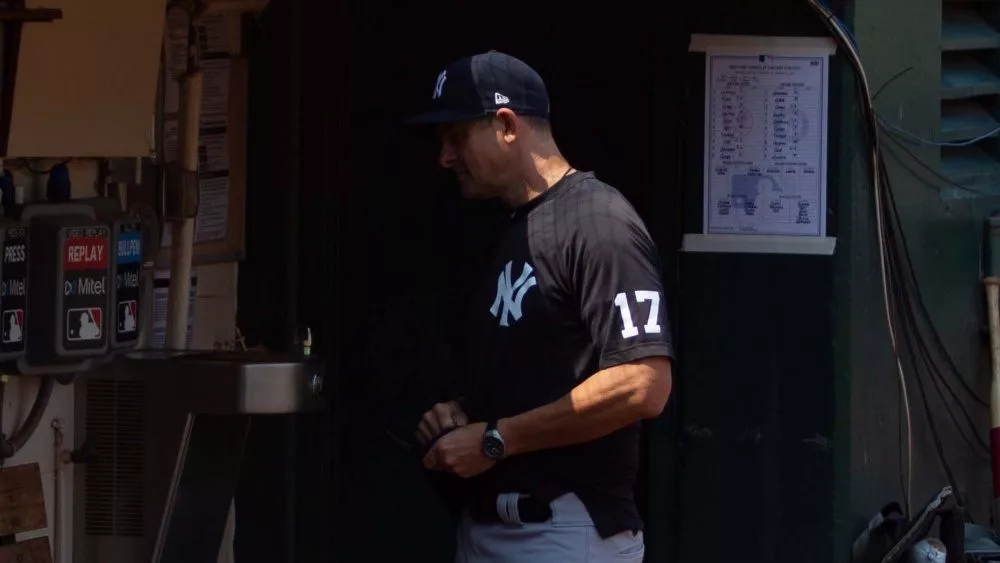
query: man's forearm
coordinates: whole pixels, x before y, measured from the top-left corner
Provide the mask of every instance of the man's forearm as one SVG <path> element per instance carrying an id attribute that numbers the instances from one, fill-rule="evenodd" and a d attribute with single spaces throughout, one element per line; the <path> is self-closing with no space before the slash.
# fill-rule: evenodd
<path id="1" fill-rule="evenodd" d="M 594 440 L 642 419 L 655 417 L 661 412 L 669 396 L 671 387 L 671 373 L 669 359 L 658 357 L 618 366 L 600 371 L 579 384 L 568 394 L 554 402 L 498 422 L 498 429 L 506 442 L 508 455 L 516 455 L 538 450 L 570 445 Z"/>

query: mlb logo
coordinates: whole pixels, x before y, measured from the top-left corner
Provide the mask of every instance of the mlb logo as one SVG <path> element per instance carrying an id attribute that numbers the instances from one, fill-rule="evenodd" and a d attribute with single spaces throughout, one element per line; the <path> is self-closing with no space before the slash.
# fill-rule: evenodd
<path id="1" fill-rule="evenodd" d="M 118 313 L 117 330 L 119 334 L 128 334 L 136 332 L 137 328 L 137 302 L 133 300 L 119 302 Z"/>
<path id="2" fill-rule="evenodd" d="M 23 342 L 24 312 L 21 308 L 3 312 L 2 338 L 3 344 L 14 344 Z"/>
<path id="3" fill-rule="evenodd" d="M 67 340 L 72 341 L 78 341 L 99 340 L 102 335 L 102 312 L 101 308 L 95 307 L 89 308 L 77 308 L 68 310 L 66 320 L 66 332 Z"/>

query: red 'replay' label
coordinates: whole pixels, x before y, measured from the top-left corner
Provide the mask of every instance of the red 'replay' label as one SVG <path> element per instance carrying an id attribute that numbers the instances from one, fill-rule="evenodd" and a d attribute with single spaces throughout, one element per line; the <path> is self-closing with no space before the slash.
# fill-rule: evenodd
<path id="1" fill-rule="evenodd" d="M 79 270 L 102 269 L 106 268 L 108 263 L 108 246 L 107 239 L 102 237 L 66 238 L 64 250 L 64 270 Z"/>

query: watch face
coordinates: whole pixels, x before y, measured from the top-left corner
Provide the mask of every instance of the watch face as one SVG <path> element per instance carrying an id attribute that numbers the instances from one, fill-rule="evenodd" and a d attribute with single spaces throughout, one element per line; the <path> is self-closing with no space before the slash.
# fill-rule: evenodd
<path id="1" fill-rule="evenodd" d="M 497 436 L 488 433 L 484 438 L 483 446 L 485 455 L 490 458 L 496 460 L 500 459 L 504 456 L 505 446 L 502 440 Z"/>

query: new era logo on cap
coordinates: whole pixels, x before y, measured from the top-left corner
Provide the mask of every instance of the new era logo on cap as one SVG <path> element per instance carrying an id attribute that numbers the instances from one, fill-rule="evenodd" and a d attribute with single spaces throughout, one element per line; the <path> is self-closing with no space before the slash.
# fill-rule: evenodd
<path id="1" fill-rule="evenodd" d="M 499 107 L 507 107 L 519 115 L 549 118 L 549 101 L 545 84 L 537 72 L 521 60 L 495 50 L 450 62 L 438 75 L 434 87 L 429 111 L 410 119 L 410 123 L 447 123 L 473 119 L 496 112 Z"/>

